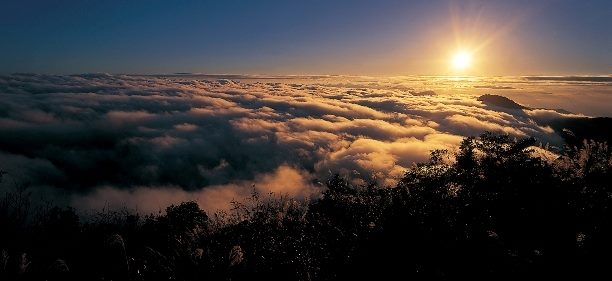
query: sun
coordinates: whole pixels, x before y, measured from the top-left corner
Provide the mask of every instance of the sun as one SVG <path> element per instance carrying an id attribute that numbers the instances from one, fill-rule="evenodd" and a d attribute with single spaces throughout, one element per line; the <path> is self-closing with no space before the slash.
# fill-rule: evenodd
<path id="1" fill-rule="evenodd" d="M 464 51 L 460 51 L 456 53 L 455 53 L 452 58 L 452 65 L 454 69 L 459 70 L 463 70 L 467 68 L 471 65 L 472 59 L 472 55 L 469 53 Z"/>

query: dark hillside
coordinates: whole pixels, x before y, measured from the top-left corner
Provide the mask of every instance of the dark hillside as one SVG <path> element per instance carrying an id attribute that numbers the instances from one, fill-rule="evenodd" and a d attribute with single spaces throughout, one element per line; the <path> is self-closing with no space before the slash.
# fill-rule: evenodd
<path id="1" fill-rule="evenodd" d="M 578 148 L 566 151 L 557 160 L 544 160 L 536 156 L 535 140 L 530 138 L 516 140 L 504 135 L 484 134 L 477 138 L 465 138 L 457 154 L 440 151 L 432 152 L 430 161 L 413 166 L 393 189 L 374 185 L 352 186 L 340 176 L 330 177 L 322 199 L 311 202 L 298 201 L 284 196 L 254 194 L 244 201 L 234 203 L 234 210 L 208 215 L 192 201 L 168 207 L 165 213 L 143 216 L 126 212 L 102 212 L 83 221 L 69 208 L 30 209 L 28 193 L 22 188 L 6 194 L 0 202 L 0 280 L 349 280 L 393 279 L 398 277 L 419 279 L 476 277 L 493 278 L 554 277 L 611 277 L 609 266 L 612 262 L 612 207 L 611 191 L 612 151 L 603 143 L 585 142 Z"/>

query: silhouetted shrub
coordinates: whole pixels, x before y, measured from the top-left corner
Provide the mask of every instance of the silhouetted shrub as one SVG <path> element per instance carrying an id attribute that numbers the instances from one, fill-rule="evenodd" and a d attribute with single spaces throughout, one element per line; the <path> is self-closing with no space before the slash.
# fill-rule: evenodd
<path id="1" fill-rule="evenodd" d="M 98 212 L 82 222 L 73 209 L 54 207 L 32 210 L 26 188 L 17 188 L 0 198 L 0 277 L 4 280 L 307 280 L 486 277 L 491 278 L 574 276 L 579 277 L 611 276 L 607 268 L 612 262 L 612 176 L 612 150 L 604 143 L 586 141 L 579 147 L 568 148 L 561 153 L 547 152 L 552 157 L 540 158 L 537 153 L 548 148 L 537 147 L 533 138 L 514 139 L 506 135 L 487 134 L 465 138 L 456 152 L 433 150 L 430 161 L 413 165 L 394 188 L 379 187 L 374 183 L 356 187 L 339 175 L 330 176 L 321 200 L 305 201 L 274 194 L 259 195 L 256 191 L 248 198 L 233 203 L 232 210 L 208 216 L 194 201 L 168 207 L 165 212 L 142 217 L 127 210 Z"/>

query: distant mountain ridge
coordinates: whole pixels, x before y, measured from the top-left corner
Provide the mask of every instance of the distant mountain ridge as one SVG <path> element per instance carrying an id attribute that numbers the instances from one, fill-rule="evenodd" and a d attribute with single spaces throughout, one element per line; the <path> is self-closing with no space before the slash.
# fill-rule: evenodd
<path id="1" fill-rule="evenodd" d="M 483 102 L 486 105 L 490 106 L 494 106 L 511 109 L 530 109 L 517 103 L 510 99 L 503 96 L 491 94 L 486 94 L 481 96 L 476 100 Z"/>
<path id="2" fill-rule="evenodd" d="M 571 146 L 578 146 L 584 139 L 612 143 L 612 118 L 606 117 L 578 117 L 576 118 L 564 118 L 551 121 L 548 125 L 550 126 L 563 137 L 567 144 Z"/>
<path id="3" fill-rule="evenodd" d="M 567 145 L 572 146 L 578 145 L 584 140 L 595 140 L 601 142 L 605 142 L 612 143 L 612 118 L 606 117 L 569 117 L 559 118 L 544 122 L 540 125 L 550 126 L 563 138 Z M 521 105 L 506 97 L 493 94 L 486 94 L 477 98 L 477 100 L 488 106 L 503 108 L 507 109 L 522 110 L 547 109 L 548 108 L 532 108 Z M 572 114 L 571 112 L 564 109 L 548 109 L 563 114 Z"/>

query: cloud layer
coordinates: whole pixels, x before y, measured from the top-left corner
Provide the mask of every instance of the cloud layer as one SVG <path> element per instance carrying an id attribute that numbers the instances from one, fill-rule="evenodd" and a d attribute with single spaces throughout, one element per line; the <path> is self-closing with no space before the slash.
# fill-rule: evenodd
<path id="1" fill-rule="evenodd" d="M 270 190 L 302 197 L 317 196 L 321 182 L 332 172 L 340 172 L 357 181 L 377 180 L 391 186 L 412 163 L 427 160 L 431 149 L 455 149 L 463 136 L 479 134 L 486 130 L 518 136 L 534 136 L 545 142 L 560 144 L 562 139 L 542 121 L 570 116 L 550 110 L 511 110 L 483 104 L 470 93 L 437 94 L 423 80 L 405 84 L 400 80 L 333 77 L 283 77 L 279 79 L 243 79 L 239 81 L 197 76 L 135 76 L 98 74 L 66 76 L 22 75 L 0 76 L 0 166 L 16 178 L 57 197 L 66 198 L 81 208 L 120 204 L 148 211 L 188 199 L 197 200 L 207 210 L 225 206 L 229 200 L 247 195 L 253 187 L 262 192 Z"/>

